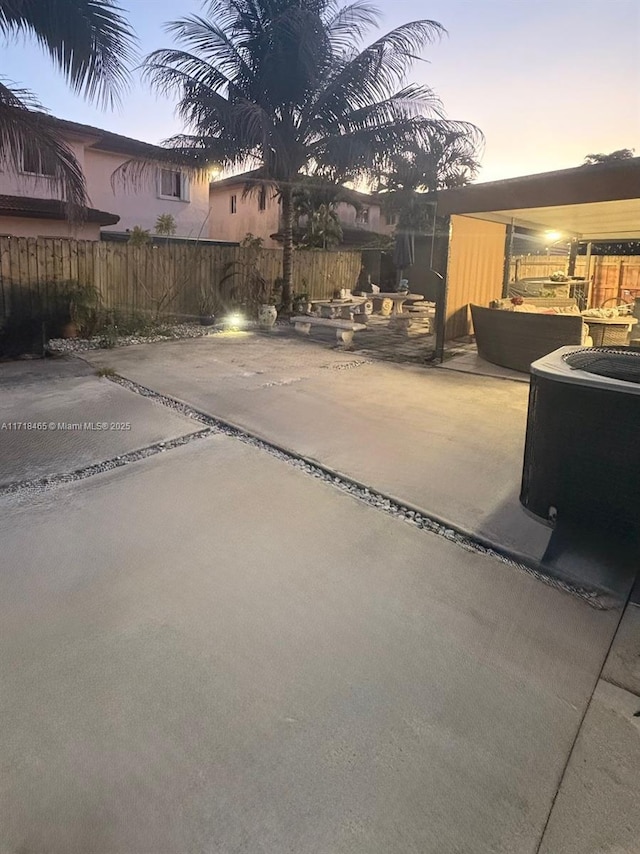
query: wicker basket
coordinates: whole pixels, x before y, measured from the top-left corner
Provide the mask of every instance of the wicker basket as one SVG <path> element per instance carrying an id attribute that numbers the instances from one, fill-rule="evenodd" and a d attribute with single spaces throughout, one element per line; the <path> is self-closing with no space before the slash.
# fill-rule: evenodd
<path id="1" fill-rule="evenodd" d="M 629 324 L 603 324 L 589 318 L 585 318 L 585 321 L 589 327 L 589 333 L 593 341 L 593 346 L 597 347 L 601 346 L 620 345 L 626 345 L 628 342 L 630 330 Z"/>

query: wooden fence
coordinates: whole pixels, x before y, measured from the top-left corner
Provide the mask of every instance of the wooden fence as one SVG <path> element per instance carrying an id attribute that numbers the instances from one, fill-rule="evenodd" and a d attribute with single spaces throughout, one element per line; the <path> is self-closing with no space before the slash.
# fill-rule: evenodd
<path id="1" fill-rule="evenodd" d="M 216 245 L 171 243 L 165 246 L 136 246 L 120 243 L 41 238 L 0 237 L 0 318 L 9 316 L 18 296 L 22 306 L 33 296 L 33 304 L 42 305 L 53 299 L 62 283 L 71 281 L 94 286 L 100 295 L 103 308 L 130 313 L 153 313 L 157 315 L 197 317 L 202 291 L 208 289 L 224 300 L 232 297 L 240 303 L 250 296 L 250 250 Z M 294 292 L 308 292 L 314 298 L 330 297 L 335 289 L 354 286 L 360 271 L 361 252 L 306 250 L 294 252 L 293 265 Z M 282 272 L 282 249 L 261 249 L 255 265 L 270 287 Z M 236 275 L 229 277 L 232 262 Z"/>
<path id="2" fill-rule="evenodd" d="M 574 275 L 592 279 L 590 305 L 599 307 L 606 301 L 615 299 L 628 301 L 640 296 L 640 256 L 592 256 L 587 271 L 586 256 L 577 256 Z M 561 256 L 526 255 L 512 258 L 510 266 L 510 280 L 517 280 L 532 277 L 545 277 L 558 270 L 567 273 L 568 259 Z"/>

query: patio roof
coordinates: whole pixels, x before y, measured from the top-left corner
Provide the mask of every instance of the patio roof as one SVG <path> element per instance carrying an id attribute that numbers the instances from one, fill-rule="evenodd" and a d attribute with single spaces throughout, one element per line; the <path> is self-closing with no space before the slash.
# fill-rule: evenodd
<path id="1" fill-rule="evenodd" d="M 585 241 L 632 239 L 640 239 L 640 157 L 593 166 L 584 166 L 442 191 L 437 194 L 438 215 L 458 214 L 496 222 L 509 223 L 538 230 L 553 229 Z"/>

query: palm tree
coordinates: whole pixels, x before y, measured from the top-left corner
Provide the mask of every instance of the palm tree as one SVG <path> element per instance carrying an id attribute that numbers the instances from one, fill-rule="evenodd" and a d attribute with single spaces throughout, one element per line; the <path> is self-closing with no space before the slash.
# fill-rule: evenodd
<path id="1" fill-rule="evenodd" d="M 594 153 L 586 155 L 583 165 L 595 165 L 630 159 L 634 157 L 634 149 L 626 148 L 614 151 L 608 154 L 600 153 Z"/>
<path id="2" fill-rule="evenodd" d="M 7 39 L 25 34 L 34 38 L 62 71 L 72 90 L 106 106 L 116 102 L 127 80 L 126 66 L 132 56 L 133 34 L 113 0 L 0 0 L 0 37 Z M 23 157 L 40 165 L 39 172 L 51 180 L 58 193 L 69 203 L 71 210 L 88 202 L 83 174 L 75 157 L 38 101 L 32 93 L 11 83 L 5 78 L 0 78 L 0 146 L 7 170 L 17 173 L 22 169 Z"/>
<path id="3" fill-rule="evenodd" d="M 401 151 L 436 127 L 456 126 L 443 120 L 440 103 L 429 87 L 406 83 L 407 72 L 423 48 L 446 32 L 437 21 L 419 20 L 402 25 L 363 47 L 366 31 L 378 22 L 379 11 L 366 0 L 340 6 L 338 0 L 207 0 L 207 17 L 191 16 L 169 24 L 167 30 L 177 38 L 178 47 L 152 52 L 145 64 L 147 78 L 161 93 L 178 93 L 178 112 L 188 132 L 166 142 L 183 155 L 191 153 L 194 164 L 215 160 L 228 170 L 258 164 L 260 171 L 255 182 L 273 185 L 281 198 L 283 227 L 283 303 L 290 306 L 293 217 L 292 192 L 301 174 L 314 175 L 339 183 L 381 173 L 390 165 L 390 152 Z"/>
<path id="4" fill-rule="evenodd" d="M 443 189 L 465 186 L 476 177 L 479 169 L 478 154 L 480 136 L 473 127 L 466 130 L 432 128 L 426 141 L 418 141 L 407 150 L 393 155 L 391 167 L 387 173 L 381 176 L 377 187 L 387 211 L 398 213 L 398 228 L 420 231 L 426 230 L 431 209 L 424 194 Z"/>

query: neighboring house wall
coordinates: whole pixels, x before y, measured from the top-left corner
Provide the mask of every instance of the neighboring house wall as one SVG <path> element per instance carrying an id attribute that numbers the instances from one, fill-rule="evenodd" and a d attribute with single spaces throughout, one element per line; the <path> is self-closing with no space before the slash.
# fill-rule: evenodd
<path id="1" fill-rule="evenodd" d="M 0 161 L 0 195 L 19 196 L 35 198 L 60 198 L 59 194 L 53 182 L 45 176 L 36 176 L 22 172 L 17 174 L 8 170 L 6 163 Z M 65 140 L 72 151 L 84 172 L 85 152 L 85 145 L 88 140 L 70 137 Z"/>
<path id="2" fill-rule="evenodd" d="M 186 191 L 184 199 L 161 197 L 158 176 L 154 175 L 137 187 L 116 182 L 112 187 L 112 175 L 117 168 L 134 156 L 121 153 L 117 154 L 93 148 L 102 139 L 95 133 L 81 134 L 64 130 L 62 134 L 84 172 L 90 204 L 94 208 L 118 215 L 121 219 L 116 225 L 104 226 L 104 230 L 121 232 L 136 226 L 153 231 L 159 214 L 171 214 L 177 223 L 176 237 L 208 237 L 209 197 L 208 181 L 185 180 L 182 185 Z M 45 177 L 36 178 L 23 172 L 17 175 L 2 169 L 4 164 L 0 163 L 0 195 L 15 195 L 33 198 L 60 198 L 54 184 Z M 19 218 L 12 218 L 13 222 L 11 234 L 32 234 L 32 225 Z M 60 223 L 43 221 L 43 236 L 60 236 Z"/>
<path id="3" fill-rule="evenodd" d="M 280 206 L 272 191 L 267 189 L 264 198 L 264 209 L 261 209 L 259 193 L 252 193 L 243 197 L 245 183 L 231 184 L 217 187 L 214 181 L 210 186 L 209 195 L 210 211 L 208 236 L 210 239 L 236 242 L 241 242 L 248 233 L 263 239 L 264 248 L 275 248 L 281 245 L 269 236 L 279 231 Z"/>
<path id="4" fill-rule="evenodd" d="M 448 265 L 447 270 L 446 339 L 467 336 L 471 331 L 471 322 L 468 307 L 470 303 L 487 306 L 491 300 L 501 298 L 504 261 L 506 226 L 500 223 L 485 221 L 470 216 L 452 215 L 451 222 Z"/>
<path id="5" fill-rule="evenodd" d="M 86 223 L 74 226 L 65 221 L 22 217 L 12 217 L 0 216 L 0 236 L 8 235 L 14 237 L 50 237 L 71 238 L 81 240 L 100 240 L 100 226 L 96 223 Z"/>
<path id="6" fill-rule="evenodd" d="M 336 212 L 342 225 L 349 227 L 380 233 L 382 224 L 380 206 L 376 204 L 363 203 L 361 208 L 358 212 L 353 205 L 345 202 L 341 202 L 336 205 Z"/>
<path id="7" fill-rule="evenodd" d="M 88 192 L 93 207 L 118 214 L 121 220 L 115 225 L 104 227 L 105 231 L 125 231 L 136 226 L 153 231 L 158 215 L 171 214 L 176 222 L 176 237 L 209 237 L 209 202 L 208 181 L 199 181 L 183 178 L 184 199 L 161 197 L 158 175 L 154 173 L 138 186 L 124 184 L 116 179 L 112 187 L 112 174 L 130 158 L 125 155 L 87 149 L 85 153 L 85 170 Z"/>

